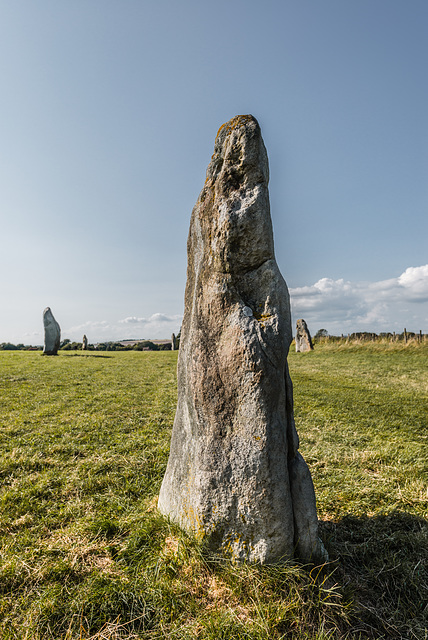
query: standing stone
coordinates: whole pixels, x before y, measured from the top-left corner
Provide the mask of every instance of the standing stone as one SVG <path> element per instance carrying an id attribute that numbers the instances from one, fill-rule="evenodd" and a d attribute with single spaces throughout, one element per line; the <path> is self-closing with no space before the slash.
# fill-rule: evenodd
<path id="1" fill-rule="evenodd" d="M 304 352 L 313 350 L 313 346 L 309 330 L 306 323 L 304 319 L 298 319 L 296 323 L 296 339 L 295 337 L 296 352 Z"/>
<path id="2" fill-rule="evenodd" d="M 171 350 L 176 350 L 177 346 L 177 344 L 176 337 L 174 333 L 172 333 L 171 340 Z"/>
<path id="3" fill-rule="evenodd" d="M 309 470 L 298 449 L 299 441 L 294 423 L 292 385 L 287 366 L 287 355 L 292 336 L 288 289 L 275 261 L 268 192 L 268 162 L 258 123 L 251 115 L 235 117 L 219 129 L 204 186 L 192 213 L 188 242 L 188 264 L 184 314 L 178 362 L 178 401 L 171 442 L 169 459 L 158 502 L 159 510 L 185 528 L 207 539 L 212 547 L 240 560 L 271 562 L 295 555 L 305 561 L 325 559 L 326 553 L 319 539 L 314 489 Z"/>
<path id="4" fill-rule="evenodd" d="M 49 307 L 48 307 L 43 311 L 44 335 L 44 345 L 43 354 L 48 355 L 56 355 L 60 345 L 60 327 L 58 323 L 55 319 Z"/>
<path id="5" fill-rule="evenodd" d="M 88 346 L 88 340 L 86 335 L 83 335 L 82 344 L 82 350 L 87 350 Z"/>

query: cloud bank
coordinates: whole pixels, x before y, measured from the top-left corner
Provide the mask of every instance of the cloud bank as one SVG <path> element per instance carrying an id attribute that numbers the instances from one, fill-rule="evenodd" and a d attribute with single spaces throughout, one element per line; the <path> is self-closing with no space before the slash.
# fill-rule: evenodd
<path id="1" fill-rule="evenodd" d="M 63 336 L 77 341 L 82 339 L 83 334 L 86 334 L 90 343 L 108 341 L 132 339 L 155 339 L 170 338 L 172 333 L 178 333 L 181 326 L 182 319 L 182 315 L 168 315 L 161 313 L 156 313 L 146 318 L 142 317 L 132 316 L 120 319 L 116 322 L 98 321 L 88 321 L 79 325 L 66 328 L 62 332 Z"/>
<path id="2" fill-rule="evenodd" d="M 335 280 L 323 277 L 311 286 L 290 288 L 291 305 L 294 324 L 297 318 L 303 317 L 310 326 L 310 330 L 314 333 L 321 328 L 327 329 L 332 334 L 338 335 L 355 331 L 373 331 L 377 333 L 385 331 L 394 331 L 401 332 L 405 326 L 410 331 L 428 330 L 428 264 L 417 267 L 409 267 L 398 277 L 376 282 L 352 282 L 341 279 Z"/>
<path id="3" fill-rule="evenodd" d="M 322 328 L 334 335 L 346 334 L 356 331 L 372 331 L 377 333 L 389 331 L 403 332 L 404 327 L 409 331 L 428 333 L 428 265 L 410 267 L 397 277 L 375 282 L 353 282 L 342 279 L 321 278 L 312 285 L 294 288 L 290 287 L 293 329 L 298 318 L 305 318 L 312 335 Z M 90 343 L 128 339 L 166 339 L 179 331 L 182 321 L 182 315 L 170 315 L 158 312 L 146 317 L 136 315 L 122 318 L 105 320 L 90 320 L 80 324 L 68 324 L 59 316 L 62 338 L 68 338 L 74 341 L 80 341 L 85 333 Z M 35 332 L 33 325 L 17 330 L 16 334 L 3 336 L 0 341 L 22 342 L 26 344 L 43 344 L 43 335 L 39 318 L 38 322 L 39 330 Z"/>

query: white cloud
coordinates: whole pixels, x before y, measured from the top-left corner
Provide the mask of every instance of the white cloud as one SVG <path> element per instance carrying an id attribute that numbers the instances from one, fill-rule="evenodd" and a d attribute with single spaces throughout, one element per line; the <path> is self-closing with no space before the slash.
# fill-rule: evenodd
<path id="1" fill-rule="evenodd" d="M 420 267 L 410 267 L 398 278 L 398 282 L 406 291 L 410 299 L 423 302 L 428 300 L 428 264 Z"/>
<path id="2" fill-rule="evenodd" d="M 342 279 L 334 280 L 327 278 L 320 279 L 314 285 L 290 289 L 291 303 L 294 320 L 303 316 L 314 332 L 320 328 L 325 328 L 332 334 L 346 333 L 356 331 L 402 331 L 404 327 L 414 331 L 428 331 L 428 265 L 417 267 L 409 267 L 398 277 L 372 283 L 346 281 Z"/>
<path id="3" fill-rule="evenodd" d="M 154 323 L 166 323 L 175 322 L 182 319 L 182 315 L 176 315 L 170 316 L 160 313 L 156 313 L 148 318 L 132 316 L 119 321 L 121 323 L 125 324 L 129 324 L 150 325 Z"/>

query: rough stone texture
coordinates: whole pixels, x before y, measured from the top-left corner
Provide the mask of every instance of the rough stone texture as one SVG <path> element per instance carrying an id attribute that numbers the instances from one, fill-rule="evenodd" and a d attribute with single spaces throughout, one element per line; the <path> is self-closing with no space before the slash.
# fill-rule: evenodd
<path id="1" fill-rule="evenodd" d="M 177 342 L 176 337 L 174 333 L 172 333 L 171 340 L 171 350 L 176 350 L 177 346 Z"/>
<path id="2" fill-rule="evenodd" d="M 327 556 L 319 540 L 314 490 L 309 470 L 298 450 L 299 442 L 293 419 L 292 385 L 287 366 L 287 354 L 292 337 L 288 289 L 275 261 L 268 192 L 268 162 L 258 123 L 252 116 L 238 116 L 220 128 L 204 186 L 192 213 L 188 242 L 188 265 L 184 315 L 178 362 L 178 401 L 168 464 L 159 497 L 159 509 L 183 527 L 209 539 L 211 546 L 242 560 L 272 562 L 295 555 L 304 560 L 322 560 Z"/>
<path id="3" fill-rule="evenodd" d="M 82 344 L 82 350 L 87 350 L 88 346 L 88 340 L 86 335 L 83 335 Z"/>
<path id="4" fill-rule="evenodd" d="M 298 319 L 296 323 L 296 336 L 295 340 L 296 352 L 304 352 L 308 351 L 313 350 L 313 346 L 309 330 L 306 323 L 304 319 Z"/>
<path id="5" fill-rule="evenodd" d="M 44 335 L 44 346 L 43 353 L 46 355 L 56 355 L 60 345 L 60 327 L 58 323 L 55 319 L 49 307 L 48 307 L 43 311 Z"/>

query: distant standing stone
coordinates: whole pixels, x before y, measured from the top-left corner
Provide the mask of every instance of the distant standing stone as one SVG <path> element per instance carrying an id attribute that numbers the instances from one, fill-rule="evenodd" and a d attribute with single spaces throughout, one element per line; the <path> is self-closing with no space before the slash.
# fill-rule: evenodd
<path id="1" fill-rule="evenodd" d="M 87 350 L 88 346 L 88 340 L 86 335 L 83 335 L 82 344 L 82 350 Z"/>
<path id="2" fill-rule="evenodd" d="M 299 441 L 294 422 L 292 385 L 287 366 L 287 355 L 292 336 L 288 288 L 275 261 L 268 191 L 268 161 L 258 122 L 251 116 L 237 116 L 220 128 L 204 186 L 192 213 L 188 242 L 188 261 L 185 307 L 178 360 L 178 400 L 168 463 L 158 502 L 159 510 L 185 528 L 208 540 L 212 548 L 222 551 L 234 558 L 265 563 L 296 556 L 305 561 L 326 559 L 326 553 L 319 539 L 314 489 L 309 470 L 298 449 Z"/>
<path id="3" fill-rule="evenodd" d="M 60 327 L 58 323 L 55 319 L 49 307 L 48 307 L 43 311 L 44 335 L 44 346 L 43 353 L 46 355 L 56 355 L 60 345 Z"/>
<path id="4" fill-rule="evenodd" d="M 174 333 L 172 333 L 171 340 L 171 350 L 176 350 L 177 346 L 177 342 L 176 337 Z"/>
<path id="5" fill-rule="evenodd" d="M 304 352 L 308 351 L 313 350 L 313 346 L 310 333 L 306 323 L 304 319 L 298 319 L 296 323 L 296 336 L 295 340 L 296 352 Z"/>

